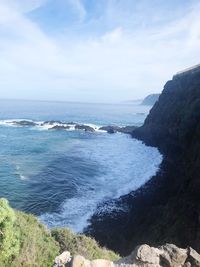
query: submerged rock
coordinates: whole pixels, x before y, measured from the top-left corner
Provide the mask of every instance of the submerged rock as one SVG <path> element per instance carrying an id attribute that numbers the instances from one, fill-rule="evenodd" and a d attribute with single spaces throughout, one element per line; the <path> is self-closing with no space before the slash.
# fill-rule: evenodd
<path id="1" fill-rule="evenodd" d="M 114 262 L 109 260 L 102 259 L 98 259 L 90 261 L 79 255 L 75 255 L 74 257 L 70 258 L 70 253 L 66 251 L 59 256 L 55 260 L 54 267 L 61 267 L 65 266 L 70 267 L 191 267 L 189 266 L 196 267 L 200 267 L 200 255 L 196 251 L 191 248 L 185 249 L 179 248 L 172 244 L 166 244 L 163 246 L 156 248 L 145 244 L 137 247 L 135 249 L 130 255 L 126 257 Z M 66 262 L 64 266 L 63 262 Z"/>

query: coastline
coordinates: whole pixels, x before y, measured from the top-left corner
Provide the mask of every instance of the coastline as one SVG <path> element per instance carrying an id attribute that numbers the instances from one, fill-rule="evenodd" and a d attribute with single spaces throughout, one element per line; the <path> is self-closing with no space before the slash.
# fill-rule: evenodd
<path id="1" fill-rule="evenodd" d="M 169 154 L 160 149 L 159 149 L 163 156 L 163 159 L 159 169 L 155 175 L 150 178 L 145 184 L 136 190 L 132 191 L 128 194 L 111 201 L 120 208 L 115 210 L 109 209 L 109 205 L 113 206 L 113 203 L 102 203 L 90 220 L 90 224 L 84 231 L 84 233 L 95 238 L 101 245 L 113 250 L 122 255 L 126 255 L 131 252 L 132 248 L 147 242 L 151 246 L 160 246 L 163 242 L 172 243 L 182 247 L 190 245 L 195 247 L 198 251 L 195 240 L 195 228 L 196 221 L 190 222 L 190 216 L 187 220 L 187 216 L 192 214 L 183 210 L 177 210 L 180 203 L 176 202 L 172 203 L 172 210 L 168 210 L 168 203 L 169 199 L 173 199 L 179 186 L 178 181 L 176 181 L 176 177 L 184 177 L 184 168 L 182 168 L 184 163 L 178 158 L 176 153 L 172 153 L 172 150 Z M 182 231 L 179 239 L 169 227 L 169 226 L 173 227 L 171 219 L 167 213 L 171 213 L 173 211 L 176 215 L 177 221 L 183 220 L 188 227 L 188 232 L 185 231 L 185 225 L 181 226 L 178 235 Z M 192 203 L 187 199 L 185 205 L 192 205 Z M 150 146 L 149 142 L 142 141 L 146 144 L 145 145 Z M 192 235 L 192 239 L 188 239 L 188 235 Z M 107 211 L 106 210 L 105 206 L 108 206 Z M 176 219 L 173 219 L 175 224 Z M 139 136 L 137 139 L 140 140 Z"/>
<path id="2" fill-rule="evenodd" d="M 200 112 L 200 96 L 199 92 L 200 78 L 200 70 L 193 72 L 187 72 L 180 76 L 174 76 L 172 80 L 167 82 L 161 95 L 151 110 L 145 121 L 143 126 L 133 131 L 132 136 L 142 141 L 149 146 L 157 147 L 163 156 L 163 160 L 161 164 L 160 169 L 144 186 L 117 200 L 119 205 L 127 207 L 129 209 L 122 212 L 107 212 L 94 214 L 90 221 L 90 225 L 84 232 L 95 238 L 99 243 L 124 255 L 131 252 L 131 248 L 143 243 L 147 243 L 154 246 L 158 246 L 163 243 L 173 243 L 180 247 L 191 246 L 200 251 L 199 239 L 200 235 L 200 207 L 199 184 L 200 162 Z"/>
<path id="3" fill-rule="evenodd" d="M 103 246 L 110 248 L 118 253 L 122 255 L 126 255 L 131 252 L 131 248 L 146 242 L 146 238 L 140 236 L 136 237 L 133 243 L 129 238 L 133 225 L 134 225 L 138 228 L 138 219 L 134 222 L 134 218 L 139 217 L 148 211 L 148 207 L 155 203 L 157 204 L 164 201 L 164 197 L 161 201 L 161 195 L 164 196 L 160 190 L 160 195 L 155 195 L 162 187 L 162 183 L 166 177 L 166 170 L 168 170 L 168 160 L 164 157 L 162 162 L 157 173 L 153 176 L 143 185 L 139 188 L 125 195 L 121 196 L 117 199 L 114 199 L 110 202 L 105 202 L 100 204 L 90 220 L 90 224 L 84 231 L 85 234 L 93 237 Z M 148 241 L 150 245 L 155 245 L 154 242 L 150 242 Z M 112 209 L 113 206 L 119 207 L 115 209 Z"/>

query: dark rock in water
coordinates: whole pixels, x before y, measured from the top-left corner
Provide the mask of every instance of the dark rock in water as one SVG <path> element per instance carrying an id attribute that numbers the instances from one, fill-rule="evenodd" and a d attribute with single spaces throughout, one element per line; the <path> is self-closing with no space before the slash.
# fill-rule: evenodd
<path id="1" fill-rule="evenodd" d="M 142 102 L 142 105 L 147 105 L 152 106 L 158 101 L 160 94 L 151 94 L 147 96 L 147 98 L 146 96 Z"/>
<path id="2" fill-rule="evenodd" d="M 48 129 L 49 130 L 63 130 L 70 129 L 70 126 L 58 125 L 54 126 L 53 127 Z"/>
<path id="3" fill-rule="evenodd" d="M 52 120 L 50 121 L 46 121 L 43 123 L 42 124 L 42 125 L 46 125 L 46 124 L 50 125 L 59 124 L 63 124 L 63 122 L 61 121 Z"/>
<path id="4" fill-rule="evenodd" d="M 90 126 L 86 125 L 82 125 L 76 124 L 75 127 L 76 130 L 83 130 L 89 132 L 95 132 L 95 129 Z"/>
<path id="5" fill-rule="evenodd" d="M 104 126 L 99 128 L 99 130 L 100 130 L 108 131 L 106 132 L 112 134 L 118 132 L 129 134 L 133 134 L 131 133 L 138 127 L 134 126 L 127 126 L 123 127 L 115 126 L 109 125 L 111 126 Z"/>
<path id="6" fill-rule="evenodd" d="M 124 127 L 120 127 L 122 128 L 118 129 L 118 133 L 119 132 L 127 134 L 132 134 L 132 132 L 138 127 L 136 126 L 126 126 Z"/>
<path id="7" fill-rule="evenodd" d="M 101 130 L 108 132 L 107 133 L 113 134 L 111 133 L 115 133 L 121 128 L 117 126 L 113 126 L 111 125 L 109 126 L 103 126 L 98 129 Z"/>
<path id="8" fill-rule="evenodd" d="M 147 243 L 151 245 L 159 245 L 164 242 L 174 243 L 182 247 L 192 246 L 198 253 L 200 250 L 200 68 L 190 71 L 182 72 L 181 75 L 175 75 L 172 80 L 167 82 L 161 95 L 151 110 L 143 126 L 138 128 L 133 131 L 132 136 L 143 141 L 148 145 L 158 147 L 163 155 L 163 161 L 157 174 L 141 188 L 131 193 L 125 197 L 120 198 L 122 203 L 128 205 L 127 211 L 119 212 L 109 212 L 103 211 L 95 214 L 91 220 L 91 224 L 86 232 L 97 239 L 100 244 L 116 251 L 123 255 L 128 254 L 133 247 L 143 243 Z"/>
<path id="9" fill-rule="evenodd" d="M 111 128 L 107 130 L 107 133 L 112 134 L 117 132 L 113 129 Z"/>
<path id="10" fill-rule="evenodd" d="M 32 121 L 23 120 L 21 121 L 14 121 L 10 122 L 10 123 L 20 126 L 36 126 L 37 124 L 36 123 Z"/>
<path id="11" fill-rule="evenodd" d="M 64 124 L 72 125 L 76 125 L 78 123 L 72 122 L 67 122 Z"/>

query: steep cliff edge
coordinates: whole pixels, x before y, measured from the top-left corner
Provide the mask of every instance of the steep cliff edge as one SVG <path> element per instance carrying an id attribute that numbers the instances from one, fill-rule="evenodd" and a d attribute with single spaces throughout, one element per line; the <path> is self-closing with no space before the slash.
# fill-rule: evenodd
<path id="1" fill-rule="evenodd" d="M 164 242 L 171 242 L 183 247 L 189 245 L 200 251 L 200 146 L 200 67 L 186 71 L 174 76 L 172 80 L 167 82 L 161 95 L 146 119 L 144 125 L 133 132 L 133 137 L 143 140 L 148 145 L 158 147 L 164 157 L 160 170 L 148 183 L 138 190 L 118 200 L 121 206 L 128 206 L 128 211 L 111 213 L 95 214 L 92 219 L 88 232 L 103 244 L 123 254 L 131 253 L 131 247 L 143 243 L 147 243 L 153 245 L 159 245 Z M 115 245 L 117 240 L 118 247 Z"/>
<path id="2" fill-rule="evenodd" d="M 146 119 L 144 125 L 134 131 L 133 136 L 143 140 L 148 144 L 158 147 L 164 154 L 168 154 L 172 152 L 188 151 L 194 144 L 198 143 L 200 116 L 200 67 L 198 67 L 196 71 L 192 71 L 184 72 L 173 77 L 173 80 L 167 82 L 161 95 L 158 102 L 156 102 Z"/>

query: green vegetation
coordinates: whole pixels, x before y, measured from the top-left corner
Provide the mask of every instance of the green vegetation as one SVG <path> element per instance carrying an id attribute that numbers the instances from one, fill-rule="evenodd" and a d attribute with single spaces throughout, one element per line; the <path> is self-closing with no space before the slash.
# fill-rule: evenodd
<path id="1" fill-rule="evenodd" d="M 14 229 L 14 223 L 16 219 L 16 217 L 14 211 L 10 208 L 6 199 L 0 199 L 0 266 L 4 266 L 8 265 L 8 261 L 13 257 L 19 254 L 19 233 L 18 229 Z"/>
<path id="2" fill-rule="evenodd" d="M 90 260 L 97 259 L 101 258 L 111 260 L 115 260 L 119 259 L 119 255 L 118 255 L 111 251 L 104 248 L 99 247 L 98 243 L 93 239 L 81 234 L 74 234 L 71 230 L 64 228 L 53 229 L 52 231 L 52 235 L 59 244 L 62 252 L 66 250 L 70 251 L 71 255 L 75 255 L 79 254 Z"/>
<path id="3" fill-rule="evenodd" d="M 50 233 L 34 216 L 30 215 L 20 212 L 16 212 L 11 208 L 10 208 L 6 199 L 0 199 L 0 267 L 21 267 L 19 266 L 27 267 L 38 266 L 45 267 L 52 266 L 53 261 L 55 257 L 59 254 L 60 249 L 58 243 L 52 238 Z"/>
<path id="4" fill-rule="evenodd" d="M 0 267 L 48 267 L 52 266 L 55 257 L 65 250 L 69 250 L 72 255 L 80 254 L 90 259 L 104 258 L 107 259 L 118 259 L 118 255 L 113 252 L 100 247 L 98 245 L 96 241 L 83 235 L 77 235 L 66 229 L 53 229 L 52 232 L 49 230 L 32 215 L 17 211 L 14 211 L 9 205 L 7 199 L 0 199 Z"/>
<path id="5" fill-rule="evenodd" d="M 28 215 L 24 213 L 20 212 L 16 212 L 16 216 L 17 218 L 15 224 L 15 229 L 20 233 L 19 237 L 20 247 L 20 251 L 17 257 L 14 258 L 11 265 L 12 267 L 29 266 L 47 266 L 51 266 L 56 256 L 59 255 L 59 245 L 54 239 L 44 225 L 38 222 L 37 218 L 32 215 Z"/>

